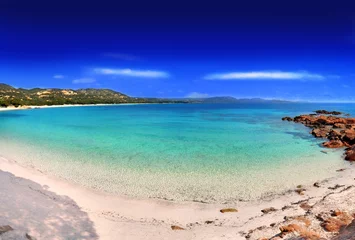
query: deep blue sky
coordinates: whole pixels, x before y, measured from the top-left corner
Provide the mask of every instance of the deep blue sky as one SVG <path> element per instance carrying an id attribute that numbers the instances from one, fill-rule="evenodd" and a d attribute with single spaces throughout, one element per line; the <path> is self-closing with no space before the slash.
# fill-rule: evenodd
<path id="1" fill-rule="evenodd" d="M 31 1 L 1 0 L 0 8 L 0 81 L 19 87 L 29 88 L 36 87 L 81 88 L 89 87 L 110 88 L 134 96 L 171 97 L 228 95 L 236 97 L 256 97 L 301 100 L 326 101 L 355 101 L 355 4 L 350 1 L 210 1 L 104 1 Z"/>

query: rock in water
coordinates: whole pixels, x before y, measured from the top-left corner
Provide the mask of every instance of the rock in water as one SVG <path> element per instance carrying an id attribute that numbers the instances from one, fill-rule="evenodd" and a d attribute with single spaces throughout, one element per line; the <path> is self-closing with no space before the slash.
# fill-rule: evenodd
<path id="1" fill-rule="evenodd" d="M 344 145 L 342 141 L 338 140 L 331 140 L 331 141 L 323 143 L 323 146 L 329 148 L 339 148 L 344 147 Z"/>
<path id="2" fill-rule="evenodd" d="M 285 121 L 293 121 L 293 118 L 289 117 L 283 117 L 282 120 Z"/>
<path id="3" fill-rule="evenodd" d="M 348 148 L 346 151 L 345 156 L 346 154 L 345 159 L 345 160 L 350 161 L 355 161 L 355 146 L 351 147 L 353 148 Z"/>
<path id="4" fill-rule="evenodd" d="M 324 128 L 315 128 L 317 129 L 313 129 L 311 133 L 313 133 L 311 134 L 318 138 L 326 138 L 329 133 L 329 130 Z"/>
<path id="5" fill-rule="evenodd" d="M 346 116 L 334 116 L 342 113 L 334 111 L 318 110 L 317 109 L 316 114 L 303 115 L 297 116 L 293 119 L 294 122 L 303 124 L 308 127 L 312 128 L 311 134 L 318 138 L 326 138 L 330 141 L 323 143 L 323 146 L 327 148 L 336 148 L 347 147 L 345 154 L 345 160 L 351 161 L 355 161 L 355 118 L 350 118 Z M 290 120 L 293 118 L 285 117 L 281 120 Z"/>

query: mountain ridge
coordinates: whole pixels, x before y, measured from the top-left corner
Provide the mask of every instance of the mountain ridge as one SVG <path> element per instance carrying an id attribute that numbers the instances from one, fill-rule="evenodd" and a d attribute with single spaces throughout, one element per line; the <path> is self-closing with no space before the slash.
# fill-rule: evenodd
<path id="1" fill-rule="evenodd" d="M 67 89 L 53 88 L 31 88 L 33 89 L 16 88 L 4 83 L 0 83 L 0 107 L 15 106 L 31 106 L 54 105 L 77 104 L 109 104 L 132 103 L 252 103 L 275 102 L 287 102 L 289 101 L 277 100 L 268 100 L 259 98 L 239 99 L 229 96 L 221 96 L 205 98 L 152 98 L 132 97 L 117 91 L 109 89 L 82 88 L 77 90 L 66 88 Z"/>
<path id="2" fill-rule="evenodd" d="M 33 89 L 16 88 L 0 82 L 0 106 L 5 107 L 13 105 L 14 106 L 30 106 L 54 105 L 77 104 L 109 104 L 132 103 L 178 103 L 184 101 L 167 100 L 156 98 L 143 98 L 131 97 L 125 94 L 109 89 L 98 89 L 90 88 L 73 90 L 75 89 L 46 88 L 31 88 Z"/>

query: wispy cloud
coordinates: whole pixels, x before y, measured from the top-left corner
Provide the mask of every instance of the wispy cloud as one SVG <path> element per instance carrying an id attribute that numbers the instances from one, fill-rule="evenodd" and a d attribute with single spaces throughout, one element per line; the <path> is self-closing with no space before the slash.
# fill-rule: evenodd
<path id="1" fill-rule="evenodd" d="M 136 70 L 125 68 L 127 69 L 120 69 L 102 68 L 95 68 L 94 70 L 97 74 L 108 75 L 117 75 L 133 77 L 152 78 L 165 78 L 169 77 L 169 74 L 167 72 L 150 70 Z"/>
<path id="2" fill-rule="evenodd" d="M 210 74 L 204 77 L 204 79 L 209 80 L 265 80 L 317 80 L 321 80 L 325 79 L 325 76 L 318 74 L 316 74 L 310 73 L 306 71 L 294 72 L 272 71 L 254 71 L 250 72 L 234 72 L 226 73 Z"/>
<path id="3" fill-rule="evenodd" d="M 54 75 L 53 78 L 58 79 L 62 79 L 66 76 L 62 75 L 58 74 L 59 75 Z"/>
<path id="4" fill-rule="evenodd" d="M 209 97 L 209 94 L 206 93 L 192 92 L 188 94 L 184 97 L 189 98 L 205 98 Z"/>
<path id="5" fill-rule="evenodd" d="M 96 81 L 96 79 L 92 78 L 79 78 L 81 79 L 76 79 L 71 82 L 74 84 L 80 84 L 95 83 Z"/>
<path id="6" fill-rule="evenodd" d="M 137 56 L 131 55 L 132 54 L 116 53 L 103 53 L 102 55 L 105 57 L 113 58 L 127 61 L 133 61 L 141 59 Z"/>

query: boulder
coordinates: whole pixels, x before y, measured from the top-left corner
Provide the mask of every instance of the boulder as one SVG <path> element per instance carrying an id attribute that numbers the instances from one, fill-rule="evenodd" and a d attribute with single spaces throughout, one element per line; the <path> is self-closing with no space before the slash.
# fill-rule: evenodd
<path id="1" fill-rule="evenodd" d="M 329 132 L 329 130 L 325 128 L 316 128 L 314 129 L 313 129 L 311 133 L 313 133 L 311 134 L 318 138 L 326 138 Z"/>
<path id="2" fill-rule="evenodd" d="M 332 126 L 335 128 L 345 129 L 347 125 L 343 123 L 336 123 Z"/>
<path id="3" fill-rule="evenodd" d="M 339 148 L 344 147 L 344 145 L 342 141 L 338 140 L 331 140 L 331 141 L 323 143 L 323 146 L 327 148 Z"/>
<path id="4" fill-rule="evenodd" d="M 341 139 L 343 135 L 342 132 L 332 129 L 332 131 L 331 129 L 328 135 L 328 139 L 331 140 L 337 140 Z"/>
<path id="5" fill-rule="evenodd" d="M 355 118 L 347 118 L 346 121 L 346 123 L 351 125 L 355 124 Z"/>
<path id="6" fill-rule="evenodd" d="M 355 146 L 352 147 L 347 149 L 346 148 L 345 159 L 345 160 L 350 161 L 355 161 Z"/>
<path id="7" fill-rule="evenodd" d="M 346 129 L 343 137 L 342 140 L 348 144 L 350 145 L 354 145 L 355 143 L 355 130 L 353 130 L 347 129 L 347 131 Z"/>
<path id="8" fill-rule="evenodd" d="M 355 220 L 353 220 L 349 225 L 344 228 L 340 229 L 339 235 L 338 235 L 331 239 L 333 240 L 344 240 L 355 239 Z"/>
<path id="9" fill-rule="evenodd" d="M 331 215 L 335 217 L 331 217 L 325 220 L 321 225 L 326 231 L 331 232 L 337 233 L 342 229 L 351 223 L 353 218 L 352 216 L 345 212 L 339 211 L 338 210 L 336 215 L 333 214 Z"/>

